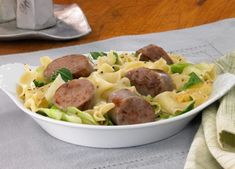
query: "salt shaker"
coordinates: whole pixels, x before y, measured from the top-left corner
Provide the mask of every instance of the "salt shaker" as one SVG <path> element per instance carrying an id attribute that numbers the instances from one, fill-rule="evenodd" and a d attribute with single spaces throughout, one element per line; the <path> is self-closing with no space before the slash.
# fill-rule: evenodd
<path id="1" fill-rule="evenodd" d="M 17 12 L 16 16 L 17 22 L 17 26 L 18 28 L 27 29 L 37 30 L 44 29 L 54 26 L 56 23 L 56 19 L 54 15 L 53 6 L 53 1 L 51 0 L 17 0 Z"/>
<path id="2" fill-rule="evenodd" d="M 15 11 L 16 7 L 16 0 L 0 0 L 0 23 L 7 22 L 15 19 L 16 15 Z"/>

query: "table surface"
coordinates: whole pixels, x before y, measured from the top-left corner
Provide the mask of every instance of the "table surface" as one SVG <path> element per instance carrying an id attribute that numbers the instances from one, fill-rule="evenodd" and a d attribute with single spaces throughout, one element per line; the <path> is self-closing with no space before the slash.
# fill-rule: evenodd
<path id="1" fill-rule="evenodd" d="M 67 41 L 30 40 L 21 40 L 9 42 L 0 42 L 0 55 L 7 54 L 26 52 L 55 48 L 73 45 L 76 45 L 123 35 L 132 35 L 156 32 L 168 31 L 169 30 L 186 28 L 200 25 L 208 23 L 227 18 L 235 17 L 235 0 L 203 0 L 179 0 L 146 0 L 142 1 L 134 0 L 120 0 L 116 1 L 110 0 L 68 0 L 54 0 L 54 3 L 65 4 L 77 3 L 82 9 L 87 17 L 93 31 L 87 36 L 78 39 Z"/>

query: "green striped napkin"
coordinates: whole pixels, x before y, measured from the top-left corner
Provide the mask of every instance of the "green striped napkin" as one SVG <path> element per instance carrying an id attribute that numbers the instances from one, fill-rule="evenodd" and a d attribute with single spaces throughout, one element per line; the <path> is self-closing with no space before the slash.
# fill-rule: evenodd
<path id="1" fill-rule="evenodd" d="M 229 93 L 222 98 L 220 102 L 212 105 L 203 111 L 202 119 L 202 123 L 194 139 L 188 154 L 185 165 L 184 169 L 219 169 L 223 168 L 228 169 L 235 169 L 235 87 Z M 235 74 L 235 52 L 233 52 L 216 61 L 217 66 L 220 72 L 229 72 Z"/>

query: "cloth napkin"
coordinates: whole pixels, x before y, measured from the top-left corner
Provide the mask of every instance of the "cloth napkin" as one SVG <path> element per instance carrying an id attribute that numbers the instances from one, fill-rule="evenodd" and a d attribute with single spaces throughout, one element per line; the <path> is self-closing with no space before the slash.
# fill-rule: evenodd
<path id="1" fill-rule="evenodd" d="M 235 87 L 230 92 L 221 99 L 219 103 L 215 103 L 203 111 L 202 119 L 202 123 L 196 134 L 190 149 L 185 165 L 185 169 L 218 169 L 222 168 L 229 169 L 235 169 Z M 235 52 L 233 52 L 220 59 L 216 62 L 218 69 L 222 72 L 229 72 L 235 74 Z"/>

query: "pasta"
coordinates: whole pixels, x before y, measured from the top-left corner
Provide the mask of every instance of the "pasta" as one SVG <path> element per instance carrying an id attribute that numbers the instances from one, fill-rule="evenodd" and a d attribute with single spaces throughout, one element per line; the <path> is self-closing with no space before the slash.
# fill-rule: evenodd
<path id="1" fill-rule="evenodd" d="M 177 99 L 177 95 L 178 96 L 176 92 L 170 92 L 166 91 L 168 92 L 164 92 L 156 96 L 156 102 L 160 105 L 161 111 L 165 112 L 171 115 L 174 115 L 175 113 L 184 111 L 184 110 L 195 101 L 191 100 L 187 101 Z M 170 105 L 172 106 L 169 106 Z"/>
<path id="2" fill-rule="evenodd" d="M 113 108 L 116 106 L 112 103 L 100 102 L 99 105 L 94 106 L 94 108 L 89 110 L 86 110 L 86 112 L 92 115 L 93 115 L 94 119 L 98 122 L 101 122 L 106 120 L 104 116 L 105 114 Z"/>
<path id="3" fill-rule="evenodd" d="M 25 107 L 30 109 L 35 112 L 48 116 L 55 119 L 76 123 L 103 125 L 111 124 L 107 114 L 115 107 L 114 103 L 107 102 L 108 98 L 111 93 L 120 89 L 127 89 L 146 100 L 151 105 L 155 112 L 156 120 L 172 117 L 186 112 L 198 106 L 207 100 L 212 91 L 212 86 L 213 82 L 216 77 L 215 65 L 206 63 L 194 64 L 188 63 L 184 57 L 174 54 L 168 54 L 175 64 L 170 65 L 162 58 L 153 62 L 140 60 L 140 56 L 133 53 L 117 53 L 114 51 L 109 51 L 111 52 L 101 54 L 95 62 L 94 66 L 95 70 L 87 77 L 80 77 L 80 79 L 87 79 L 95 86 L 94 106 L 90 109 L 81 111 L 75 107 L 70 107 L 66 110 L 56 107 L 53 103 L 53 98 L 57 89 L 66 82 L 60 73 L 54 80 L 52 80 L 44 77 L 43 72 L 52 61 L 49 57 L 44 57 L 40 58 L 41 66 L 32 71 L 29 66 L 25 64 L 25 72 L 21 77 L 17 89 L 18 96 L 23 100 Z M 174 91 L 165 91 L 155 96 L 147 95 L 148 96 L 141 95 L 135 87 L 126 76 L 129 71 L 140 67 L 151 69 L 159 69 L 169 74 L 175 86 Z"/>
<path id="4" fill-rule="evenodd" d="M 49 102 L 52 102 L 52 99 L 56 91 L 61 85 L 65 83 L 66 82 L 62 79 L 61 75 L 58 75 L 56 79 L 50 84 L 46 92 L 45 91 L 45 95 L 44 95 L 46 100 Z"/>

